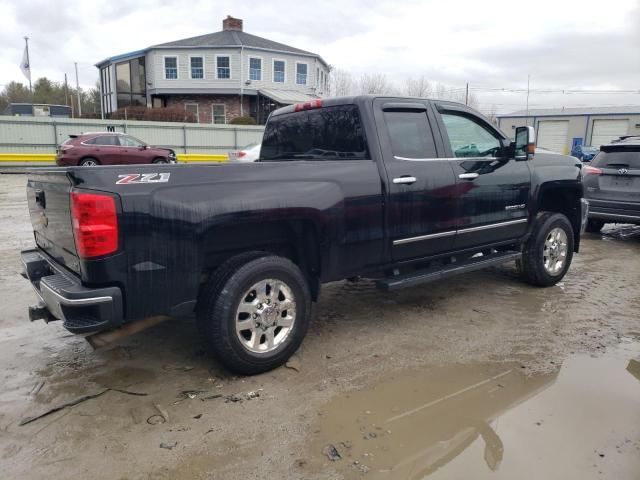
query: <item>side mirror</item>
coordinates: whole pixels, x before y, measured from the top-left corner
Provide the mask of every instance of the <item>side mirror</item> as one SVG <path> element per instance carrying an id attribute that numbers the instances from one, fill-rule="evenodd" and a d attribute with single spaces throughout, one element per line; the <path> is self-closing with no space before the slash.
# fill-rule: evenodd
<path id="1" fill-rule="evenodd" d="M 516 132 L 514 146 L 514 156 L 516 160 L 528 160 L 534 157 L 535 151 L 535 129 L 531 126 L 524 126 L 522 127 L 517 127 Z"/>
<path id="2" fill-rule="evenodd" d="M 148 145 L 143 145 L 142 144 L 141 149 L 144 150 L 148 149 Z"/>

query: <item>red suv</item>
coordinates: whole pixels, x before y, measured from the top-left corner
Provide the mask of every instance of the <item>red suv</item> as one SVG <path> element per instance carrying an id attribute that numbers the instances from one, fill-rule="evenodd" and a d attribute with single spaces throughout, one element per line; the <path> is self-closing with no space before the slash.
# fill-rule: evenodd
<path id="1" fill-rule="evenodd" d="M 57 149 L 56 162 L 58 166 L 86 166 L 109 165 L 144 164 L 157 163 L 176 163 L 176 153 L 170 149 L 150 146 L 143 142 L 127 134 L 115 132 L 97 132 L 76 135 L 72 134 Z"/>

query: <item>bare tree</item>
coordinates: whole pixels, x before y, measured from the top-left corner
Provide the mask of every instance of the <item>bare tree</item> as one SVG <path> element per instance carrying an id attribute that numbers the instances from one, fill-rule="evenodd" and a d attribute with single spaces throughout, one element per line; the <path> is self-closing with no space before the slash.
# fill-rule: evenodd
<path id="1" fill-rule="evenodd" d="M 388 79 L 385 74 L 376 73 L 374 74 L 363 74 L 360 78 L 358 84 L 358 93 L 363 94 L 395 94 L 397 92 L 392 83 Z"/>
<path id="2" fill-rule="evenodd" d="M 475 93 L 469 91 L 468 98 L 467 96 L 465 88 L 459 88 L 448 86 L 439 82 L 436 86 L 434 93 L 434 98 L 444 100 L 448 100 L 466 104 L 471 107 L 477 109 L 479 105 L 479 101 Z"/>
<path id="3" fill-rule="evenodd" d="M 486 117 L 495 125 L 498 125 L 498 122 L 496 114 L 497 114 L 497 108 L 495 104 L 492 104 L 489 111 L 486 113 Z"/>
<path id="4" fill-rule="evenodd" d="M 333 96 L 346 96 L 354 94 L 355 89 L 354 81 L 350 72 L 341 69 L 333 68 L 332 67 L 330 75 L 330 94 Z"/>
<path id="5" fill-rule="evenodd" d="M 404 93 L 408 96 L 425 98 L 433 96 L 433 89 L 431 84 L 424 75 L 422 75 L 415 79 L 411 77 L 406 79 L 404 89 Z"/>
<path id="6" fill-rule="evenodd" d="M 441 83 L 437 83 L 436 86 L 434 93 L 434 97 L 437 99 L 448 99 L 449 97 L 449 93 L 446 86 L 445 85 Z"/>

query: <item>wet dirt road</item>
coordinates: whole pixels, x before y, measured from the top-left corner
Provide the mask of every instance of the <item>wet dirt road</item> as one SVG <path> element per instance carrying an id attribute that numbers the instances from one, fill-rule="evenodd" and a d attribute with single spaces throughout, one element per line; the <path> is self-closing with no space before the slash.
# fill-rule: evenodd
<path id="1" fill-rule="evenodd" d="M 19 251 L 33 244 L 24 200 L 24 175 L 0 175 L 0 478 L 38 479 L 43 478 L 143 479 L 400 478 L 639 479 L 640 473 L 640 302 L 636 291 L 640 278 L 640 229 L 627 226 L 608 227 L 602 235 L 586 235 L 581 253 L 561 285 L 539 290 L 519 282 L 512 266 L 467 275 L 390 294 L 378 292 L 369 281 L 325 285 L 306 340 L 288 367 L 255 377 L 231 377 L 209 358 L 191 317 L 164 323 L 101 351 L 93 351 L 82 338 L 69 335 L 59 324 L 28 323 L 26 308 L 36 300 L 30 286 L 19 275 Z M 77 402 L 41 418 L 28 421 L 52 409 Z"/>

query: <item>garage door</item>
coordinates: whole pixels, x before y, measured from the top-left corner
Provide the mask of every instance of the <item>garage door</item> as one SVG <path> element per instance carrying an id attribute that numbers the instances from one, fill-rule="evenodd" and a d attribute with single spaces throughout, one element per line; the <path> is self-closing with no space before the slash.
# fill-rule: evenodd
<path id="1" fill-rule="evenodd" d="M 629 121 L 628 119 L 609 119 L 605 120 L 594 120 L 593 125 L 591 145 L 597 147 L 609 143 L 613 140 L 628 133 Z"/>
<path id="2" fill-rule="evenodd" d="M 538 133 L 537 146 L 549 150 L 559 153 L 564 154 L 568 148 L 568 137 L 569 121 L 552 121 L 540 121 L 538 125 Z"/>

